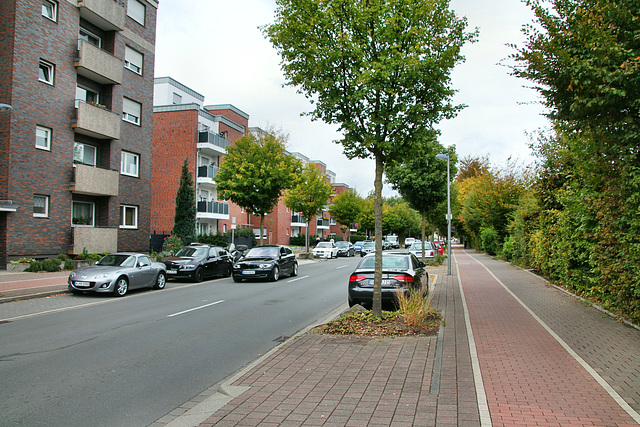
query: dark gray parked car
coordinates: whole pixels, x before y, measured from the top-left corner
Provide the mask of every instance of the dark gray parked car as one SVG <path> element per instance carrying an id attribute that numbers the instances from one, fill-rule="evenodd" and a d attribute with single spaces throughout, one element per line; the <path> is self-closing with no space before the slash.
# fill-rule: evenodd
<path id="1" fill-rule="evenodd" d="M 215 277 L 230 277 L 232 270 L 232 261 L 231 256 L 227 250 L 221 247 L 202 244 L 193 244 L 182 248 L 173 256 L 165 258 L 163 261 L 166 266 L 168 278 L 185 278 L 200 282 L 206 278 Z"/>
<path id="2" fill-rule="evenodd" d="M 152 262 L 147 255 L 139 253 L 126 253 L 108 254 L 91 266 L 72 271 L 68 278 L 68 290 L 74 293 L 89 292 L 112 293 L 116 296 L 123 296 L 130 290 L 147 287 L 157 289 L 163 289 L 166 284 L 166 271 L 164 263 Z"/>
<path id="3" fill-rule="evenodd" d="M 298 264 L 295 255 L 288 246 L 272 245 L 266 246 L 258 246 L 251 249 L 237 262 L 233 265 L 233 280 L 239 282 L 245 279 L 268 279 L 272 281 L 277 281 L 283 275 L 297 276 L 298 272 Z"/>

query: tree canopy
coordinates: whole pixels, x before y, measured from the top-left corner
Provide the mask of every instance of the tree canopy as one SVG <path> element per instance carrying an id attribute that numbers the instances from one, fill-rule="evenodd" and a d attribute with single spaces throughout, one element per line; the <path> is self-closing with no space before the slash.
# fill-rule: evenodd
<path id="1" fill-rule="evenodd" d="M 182 167 L 179 186 L 176 197 L 176 202 L 174 220 L 174 225 L 172 234 L 181 238 L 183 242 L 189 243 L 195 241 L 196 229 L 196 210 L 195 187 L 192 175 L 189 169 L 189 161 L 186 157 Z"/>
<path id="2" fill-rule="evenodd" d="M 363 200 L 354 189 L 349 189 L 341 193 L 334 197 L 329 208 L 329 212 L 333 218 L 347 230 L 347 236 L 351 225 L 356 223 L 360 214 L 362 208 Z"/>
<path id="3" fill-rule="evenodd" d="M 381 316 L 382 180 L 385 165 L 389 162 L 406 158 L 415 154 L 429 138 L 438 133 L 433 126 L 443 119 L 453 117 L 462 107 L 450 103 L 455 91 L 451 86 L 450 72 L 463 58 L 460 53 L 461 45 L 475 38 L 475 33 L 465 33 L 466 20 L 458 18 L 449 8 L 449 0 L 433 0 L 417 2 L 410 0 L 276 0 L 276 22 L 262 29 L 282 58 L 281 66 L 287 83 L 309 98 L 315 107 L 310 113 L 312 118 L 338 125 L 343 137 L 339 142 L 349 158 L 374 158 L 376 167 L 374 186 L 375 194 L 376 273 L 374 283 L 373 313 Z"/>
<path id="4" fill-rule="evenodd" d="M 262 241 L 264 225 L 264 217 L 273 210 L 285 189 L 290 188 L 294 182 L 300 167 L 299 161 L 286 153 L 284 143 L 285 137 L 274 132 L 248 133 L 227 149 L 227 153 L 220 166 L 216 179 L 219 196 L 226 200 L 230 200 L 250 213 L 260 217 L 260 237 Z"/>

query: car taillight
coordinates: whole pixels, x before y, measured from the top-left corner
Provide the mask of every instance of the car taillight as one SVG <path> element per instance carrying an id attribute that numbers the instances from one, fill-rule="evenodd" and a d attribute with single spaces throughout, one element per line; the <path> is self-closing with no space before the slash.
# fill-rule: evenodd
<path id="1" fill-rule="evenodd" d="M 359 282 L 366 279 L 364 275 L 359 275 L 353 274 L 355 275 L 351 275 L 349 279 L 349 282 Z"/>
<path id="2" fill-rule="evenodd" d="M 396 281 L 406 283 L 413 283 L 414 281 L 414 277 L 406 275 L 398 275 L 393 278 L 396 280 Z"/>

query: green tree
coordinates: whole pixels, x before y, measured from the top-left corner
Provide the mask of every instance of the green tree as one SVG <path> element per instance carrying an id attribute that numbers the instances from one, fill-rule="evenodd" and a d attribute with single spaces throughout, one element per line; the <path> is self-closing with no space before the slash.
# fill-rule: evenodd
<path id="1" fill-rule="evenodd" d="M 284 191 L 292 185 L 300 167 L 299 161 L 286 153 L 284 142 L 286 137 L 272 132 L 261 132 L 255 134 L 251 133 L 247 134 L 237 141 L 235 145 L 227 147 L 227 153 L 220 166 L 216 179 L 219 196 L 244 208 L 247 212 L 260 217 L 260 243 L 261 245 L 264 227 L 264 217 L 273 210 Z"/>
<path id="2" fill-rule="evenodd" d="M 465 42 L 473 39 L 476 35 L 465 32 L 466 20 L 458 18 L 449 8 L 449 0 L 433 0 L 417 2 L 409 0 L 277 0 L 276 21 L 263 30 L 281 55 L 283 71 L 288 85 L 294 86 L 314 103 L 315 108 L 310 114 L 312 118 L 339 125 L 343 136 L 341 143 L 348 158 L 371 158 L 375 160 L 374 202 L 376 245 L 376 268 L 374 284 L 373 314 L 381 317 L 382 241 L 382 188 L 385 164 L 414 155 L 426 141 L 425 135 L 436 135 L 434 125 L 443 119 L 453 117 L 462 107 L 450 103 L 455 92 L 450 85 L 450 74 L 453 67 L 463 59 L 459 50 Z"/>
<path id="3" fill-rule="evenodd" d="M 308 253 L 309 229 L 309 222 L 314 219 L 317 214 L 321 212 L 328 203 L 333 191 L 332 187 L 327 178 L 326 174 L 321 173 L 313 164 L 308 164 L 302 169 L 302 173 L 297 178 L 293 187 L 286 191 L 284 197 L 284 201 L 285 205 L 295 212 L 300 212 L 306 220 L 307 224 L 306 230 L 305 249 Z"/>
<path id="4" fill-rule="evenodd" d="M 195 241 L 196 223 L 196 212 L 195 189 L 193 178 L 189 168 L 189 161 L 187 157 L 184 161 L 181 172 L 180 182 L 176 197 L 176 202 L 174 220 L 174 226 L 171 234 L 181 238 L 183 242 L 189 243 Z"/>
<path id="5" fill-rule="evenodd" d="M 350 241 L 349 232 L 351 225 L 357 223 L 361 211 L 364 203 L 363 199 L 359 196 L 355 190 L 350 189 L 335 196 L 329 208 L 329 212 L 334 219 L 345 228 L 346 226 L 347 241 Z"/>

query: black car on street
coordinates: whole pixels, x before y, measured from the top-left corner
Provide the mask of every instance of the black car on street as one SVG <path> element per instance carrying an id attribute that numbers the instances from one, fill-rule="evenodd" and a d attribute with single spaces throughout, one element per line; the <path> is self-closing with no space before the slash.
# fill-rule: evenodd
<path id="1" fill-rule="evenodd" d="M 162 260 L 166 267 L 167 278 L 185 278 L 200 282 L 206 278 L 215 277 L 229 277 L 232 273 L 232 260 L 228 251 L 221 247 L 202 244 L 194 244 L 181 248 L 175 255 Z"/>
<path id="2" fill-rule="evenodd" d="M 267 279 L 273 281 L 277 281 L 283 275 L 297 276 L 298 272 L 298 264 L 294 253 L 288 246 L 280 245 L 266 245 L 252 248 L 237 262 L 233 266 L 233 281 L 240 282 L 245 279 Z"/>

